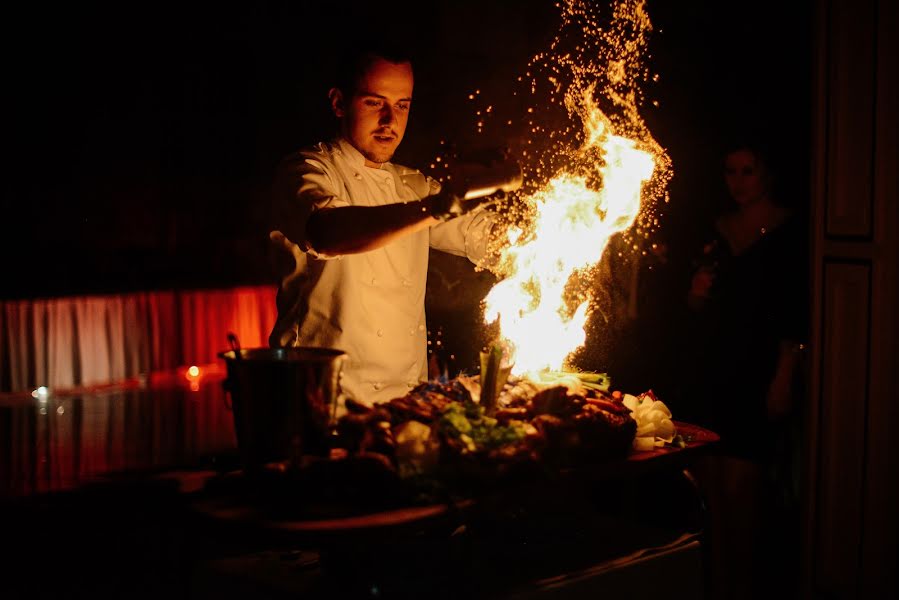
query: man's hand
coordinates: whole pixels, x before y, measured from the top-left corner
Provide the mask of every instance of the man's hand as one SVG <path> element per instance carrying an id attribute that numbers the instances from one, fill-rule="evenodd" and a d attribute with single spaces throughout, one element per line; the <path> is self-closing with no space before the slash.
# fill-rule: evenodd
<path id="1" fill-rule="evenodd" d="M 489 203 L 504 199 L 507 192 L 515 191 L 522 186 L 523 177 L 520 165 L 513 160 L 486 166 L 470 167 L 457 176 L 455 182 L 446 185 L 443 191 L 429 198 L 431 208 L 430 213 L 434 218 L 444 221 L 470 212 Z"/>
<path id="2" fill-rule="evenodd" d="M 493 200 L 492 196 L 485 196 L 478 198 L 467 200 L 462 196 L 451 190 L 446 190 L 428 198 L 429 208 L 429 214 L 434 218 L 441 221 L 445 221 L 466 214 L 479 207 L 484 205 L 489 201 Z"/>

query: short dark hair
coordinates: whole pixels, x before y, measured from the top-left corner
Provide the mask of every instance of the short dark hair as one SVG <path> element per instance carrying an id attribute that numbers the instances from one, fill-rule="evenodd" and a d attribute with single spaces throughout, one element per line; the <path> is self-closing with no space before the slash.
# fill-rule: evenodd
<path id="1" fill-rule="evenodd" d="M 412 63 L 412 58 L 410 53 L 398 44 L 388 42 L 363 40 L 351 45 L 341 52 L 338 58 L 335 85 L 347 97 L 354 95 L 359 81 L 375 61 L 379 58 L 395 64 Z"/>

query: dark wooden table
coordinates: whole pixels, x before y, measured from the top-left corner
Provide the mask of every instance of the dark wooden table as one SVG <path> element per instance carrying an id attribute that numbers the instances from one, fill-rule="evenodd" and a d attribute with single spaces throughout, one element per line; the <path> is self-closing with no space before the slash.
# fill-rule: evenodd
<path id="1" fill-rule="evenodd" d="M 231 414 L 225 406 L 221 385 L 222 372 L 213 365 L 194 378 L 180 371 L 106 387 L 60 393 L 0 396 L 0 486 L 0 518 L 6 572 L 0 587 L 3 597 L 248 597 L 412 597 L 563 597 L 616 589 L 638 598 L 667 589 L 665 595 L 699 596 L 701 585 L 700 536 L 703 516 L 700 499 L 683 471 L 692 454 L 699 451 L 714 435 L 682 424 L 693 440 L 686 450 L 660 449 L 598 468 L 565 473 L 552 483 L 453 503 L 406 507 L 326 519 L 276 519 L 220 493 L 212 483 L 239 476 Z"/>

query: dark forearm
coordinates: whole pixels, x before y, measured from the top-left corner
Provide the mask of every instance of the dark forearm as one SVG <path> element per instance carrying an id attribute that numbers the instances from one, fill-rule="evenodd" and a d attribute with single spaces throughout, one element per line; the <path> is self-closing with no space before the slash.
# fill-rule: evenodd
<path id="1" fill-rule="evenodd" d="M 792 377 L 798 370 L 801 360 L 802 352 L 806 349 L 804 345 L 798 342 L 790 340 L 782 340 L 779 344 L 778 358 L 775 375 L 781 377 Z"/>
<path id="2" fill-rule="evenodd" d="M 433 196 L 423 200 L 372 207 L 350 206 L 316 211 L 310 216 L 306 230 L 306 236 L 312 248 L 318 252 L 330 255 L 351 254 L 365 252 L 379 248 L 404 236 L 429 227 L 440 222 L 431 215 Z"/>

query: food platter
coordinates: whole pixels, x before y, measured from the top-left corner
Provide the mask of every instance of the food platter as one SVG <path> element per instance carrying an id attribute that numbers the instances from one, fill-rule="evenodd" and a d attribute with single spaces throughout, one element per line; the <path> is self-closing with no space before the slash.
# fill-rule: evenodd
<path id="1" fill-rule="evenodd" d="M 219 523 L 238 525 L 272 533 L 284 534 L 309 541 L 324 542 L 369 536 L 376 538 L 387 533 L 394 535 L 418 535 L 429 532 L 449 535 L 453 530 L 465 523 L 468 515 L 478 508 L 480 497 L 446 497 L 445 501 L 403 506 L 364 507 L 359 504 L 292 512 L 283 510 L 284 501 L 273 501 L 273 496 L 288 491 L 301 498 L 303 489 L 295 479 L 292 484 L 285 473 L 280 480 L 277 472 L 273 472 L 264 480 L 250 478 L 237 471 L 212 477 L 203 490 L 195 494 L 190 504 L 194 511 Z M 675 422 L 684 446 L 667 445 L 643 452 L 633 451 L 623 458 L 596 464 L 566 468 L 556 474 L 562 480 L 594 481 L 601 479 L 635 476 L 656 469 L 686 468 L 692 458 L 719 440 L 719 436 L 711 431 L 689 423 Z M 523 482 L 519 481 L 505 492 L 511 495 L 521 495 Z M 497 494 L 504 493 L 493 488 L 491 504 L 495 503 Z M 531 487 L 544 484 L 535 480 Z M 372 483 L 375 487 L 386 483 Z"/>
<path id="2" fill-rule="evenodd" d="M 666 445 L 647 452 L 633 452 L 628 457 L 628 461 L 647 461 L 667 456 L 675 456 L 679 459 L 685 459 L 692 456 L 696 450 L 702 449 L 710 444 L 720 441 L 720 437 L 716 433 L 693 424 L 675 421 L 675 425 L 679 434 L 684 440 L 685 444 L 684 448 L 670 445 Z"/>

